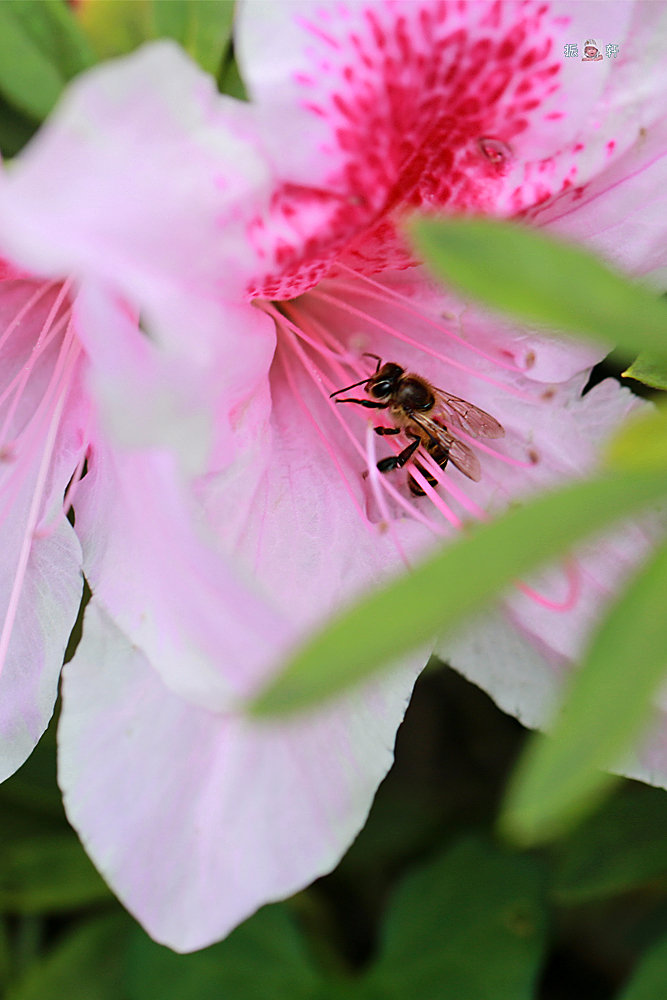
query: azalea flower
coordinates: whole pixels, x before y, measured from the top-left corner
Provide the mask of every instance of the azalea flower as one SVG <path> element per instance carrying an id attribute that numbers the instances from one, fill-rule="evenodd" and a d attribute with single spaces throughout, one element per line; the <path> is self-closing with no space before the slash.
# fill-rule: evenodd
<path id="1" fill-rule="evenodd" d="M 0 774 L 4 779 L 25 760 L 44 731 L 52 712 L 65 648 L 79 608 L 82 588 L 80 545 L 69 522 L 65 518 L 62 501 L 70 480 L 79 476 L 86 446 L 87 407 L 80 388 L 80 350 L 73 333 L 66 285 L 31 281 L 5 262 L 0 262 L 0 287 L 2 387 L 0 394 L 0 531 L 3 568 L 1 587 L 4 618 L 0 635 L 0 733 Z"/>
<path id="2" fill-rule="evenodd" d="M 621 56 L 601 66 L 595 82 L 562 59 L 563 43 L 586 33 L 579 4 L 253 3 L 242 7 L 234 39 L 251 103 L 215 96 L 212 83 L 172 46 L 160 44 L 82 77 L 18 163 L 0 194 L 0 246 L 41 276 L 81 275 L 80 318 L 109 437 L 88 448 L 87 474 L 76 489 L 75 526 L 92 595 L 77 656 L 66 666 L 58 773 L 69 817 L 104 877 L 152 936 L 182 951 L 217 940 L 264 902 L 288 895 L 332 867 L 363 822 L 376 786 L 390 764 L 393 738 L 425 650 L 376 681 L 305 717 L 264 725 L 245 718 L 239 706 L 281 665 L 292 646 L 342 605 L 455 532 L 523 495 L 589 470 L 601 442 L 637 403 L 611 381 L 581 396 L 597 351 L 493 320 L 434 285 L 402 237 L 400 223 L 415 210 L 490 212 L 593 233 L 601 251 L 611 252 L 593 221 L 613 212 L 618 259 L 639 273 L 656 269 L 659 240 L 632 237 L 665 193 L 656 105 L 649 99 L 664 70 L 655 41 L 658 13 L 644 5 L 605 6 L 605 26 L 619 43 Z M 410 439 L 373 430 L 393 428 L 384 411 L 342 402 L 342 387 L 365 399 L 363 385 L 383 361 L 395 362 L 494 417 L 505 436 L 480 438 L 462 421 L 455 436 L 480 466 L 442 468 L 422 447 L 417 461 L 382 475 L 376 461 L 402 453 Z M 540 636 L 539 669 L 551 678 L 576 653 L 602 603 L 602 562 L 618 549 L 629 564 L 648 543 L 638 527 L 547 580 L 525 582 L 509 610 L 512 626 Z M 109 304 L 120 296 L 145 332 L 122 328 L 120 366 Z M 160 378 L 181 401 L 160 433 Z M 149 386 L 147 445 L 132 413 L 145 384 Z M 462 640 L 454 664 L 469 670 L 475 651 Z M 202 416 L 200 434 L 173 414 Z M 161 359 L 156 371 L 141 360 L 149 346 Z"/>

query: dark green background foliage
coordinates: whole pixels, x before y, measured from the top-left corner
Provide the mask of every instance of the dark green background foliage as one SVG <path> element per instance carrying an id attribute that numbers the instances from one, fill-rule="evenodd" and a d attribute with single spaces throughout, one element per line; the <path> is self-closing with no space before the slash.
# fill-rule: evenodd
<path id="1" fill-rule="evenodd" d="M 53 727 L 29 762 L 0 789 L 0 929 L 0 995 L 13 1000 L 252 1000 L 261 995 L 276 1000 L 392 1000 L 409 996 L 435 1000 L 657 1000 L 667 979 L 667 795 L 635 782 L 622 782 L 600 811 L 571 834 L 540 850 L 518 851 L 500 843 L 493 833 L 497 807 L 525 735 L 519 724 L 496 709 L 487 696 L 445 667 L 437 666 L 422 676 L 399 736 L 396 763 L 378 793 L 368 824 L 335 872 L 286 903 L 266 907 L 223 942 L 193 955 L 180 956 L 153 943 L 123 910 L 95 872 L 64 817 L 55 785 L 55 741 Z"/>

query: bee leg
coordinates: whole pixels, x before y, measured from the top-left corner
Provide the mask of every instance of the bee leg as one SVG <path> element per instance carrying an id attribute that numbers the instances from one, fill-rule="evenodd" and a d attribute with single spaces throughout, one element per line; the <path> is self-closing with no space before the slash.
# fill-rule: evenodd
<path id="1" fill-rule="evenodd" d="M 392 427 L 376 426 L 374 429 L 375 433 L 381 436 L 392 435 L 396 435 L 401 433 L 401 429 L 396 427 Z"/>
<path id="2" fill-rule="evenodd" d="M 337 403 L 350 402 L 355 403 L 368 408 L 387 408 L 389 404 L 374 401 L 366 399 L 348 398 L 338 398 L 334 401 Z"/>
<path id="3" fill-rule="evenodd" d="M 397 455 L 388 457 L 377 462 L 377 467 L 379 471 L 383 473 L 397 468 L 401 468 L 408 462 L 419 446 L 422 441 L 417 437 L 404 449 Z"/>

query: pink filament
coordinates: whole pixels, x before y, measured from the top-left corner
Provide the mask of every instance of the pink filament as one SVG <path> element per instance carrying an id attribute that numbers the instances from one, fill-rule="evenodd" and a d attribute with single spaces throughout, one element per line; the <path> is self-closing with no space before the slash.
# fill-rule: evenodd
<path id="1" fill-rule="evenodd" d="M 71 282 L 64 282 L 61 287 L 55 300 L 44 322 L 27 361 L 21 370 L 17 385 L 16 395 L 11 405 L 0 430 L 0 442 L 5 442 L 7 432 L 17 408 L 20 397 L 28 381 L 36 360 L 54 336 L 53 323 L 58 312 L 69 291 Z M 16 329 L 16 317 L 10 327 L 10 329 Z"/>
<path id="2" fill-rule="evenodd" d="M 411 564 L 396 531 L 395 521 L 389 514 L 383 490 L 380 484 L 380 474 L 377 468 L 374 435 L 372 425 L 368 421 L 366 433 L 366 451 L 369 482 L 374 496 L 378 504 L 383 521 L 390 533 L 397 551 L 406 568 L 411 569 Z"/>
<path id="3" fill-rule="evenodd" d="M 579 572 L 575 564 L 570 561 L 565 564 L 565 570 L 568 582 L 568 588 L 565 598 L 559 602 L 545 597 L 532 588 L 520 581 L 515 584 L 521 592 L 544 608 L 558 612 L 567 612 L 574 608 L 580 596 L 581 588 L 581 581 Z"/>
<path id="4" fill-rule="evenodd" d="M 33 295 L 21 308 L 7 327 L 0 338 L 0 349 L 4 346 L 7 341 L 14 331 L 19 325 L 23 319 L 30 311 L 49 290 L 57 285 L 56 281 L 51 283 L 40 285 Z"/>
<path id="5" fill-rule="evenodd" d="M 334 450 L 301 397 L 297 389 L 292 373 L 288 364 L 283 361 L 283 368 L 294 399 L 296 399 L 301 410 L 314 427 L 318 436 L 339 472 L 345 487 L 362 520 L 366 525 L 366 518 L 350 485 Z M 318 381 L 307 358 L 293 336 L 290 339 L 295 353 L 303 365 L 305 370 L 317 385 Z"/>
<path id="6" fill-rule="evenodd" d="M 57 432 L 67 392 L 66 386 L 61 393 L 52 414 L 48 429 L 20 549 L 18 562 L 0 637 L 0 673 L 4 665 L 16 616 L 28 561 L 33 542 L 33 534 L 38 518 L 47 476 L 49 470 Z"/>
<path id="7" fill-rule="evenodd" d="M 405 312 L 418 318 L 456 342 L 464 346 L 472 352 L 500 367 L 515 373 L 522 373 L 522 368 L 489 354 L 478 347 L 470 343 L 427 314 L 416 308 L 406 296 L 337 261 L 337 266 L 354 276 L 358 281 L 364 282 L 378 290 L 375 294 L 368 289 L 354 285 L 344 285 L 335 279 L 328 279 L 342 290 L 360 293 L 378 300 L 388 302 L 395 302 L 401 306 Z"/>
<path id="8" fill-rule="evenodd" d="M 454 368 L 494 386 L 518 398 L 525 399 L 525 394 L 452 358 L 437 352 L 370 314 L 363 311 L 338 298 L 317 289 L 308 292 L 308 296 L 327 302 L 385 331 L 403 342 L 408 344 Z"/>
<path id="9" fill-rule="evenodd" d="M 56 363 L 47 388 L 37 409 L 31 418 L 29 424 L 23 430 L 20 437 L 20 465 L 14 469 L 8 483 L 4 484 L 0 492 L 5 494 L 5 503 L 0 516 L 0 521 L 4 517 L 30 471 L 33 449 L 38 448 L 43 437 L 45 424 L 49 423 L 53 399 L 57 396 L 60 383 L 67 384 L 71 373 L 80 352 L 80 348 L 75 338 L 71 321 L 67 328 Z M 6 488 L 11 485 L 11 489 Z"/>

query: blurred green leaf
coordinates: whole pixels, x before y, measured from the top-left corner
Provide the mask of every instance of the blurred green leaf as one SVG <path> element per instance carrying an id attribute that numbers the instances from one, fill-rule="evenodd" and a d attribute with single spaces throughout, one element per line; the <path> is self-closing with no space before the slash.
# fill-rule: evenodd
<path id="1" fill-rule="evenodd" d="M 153 942 L 137 928 L 133 936 L 128 966 L 129 974 L 127 990 L 128 1000 L 184 1000 L 189 997 L 198 1000 L 255 1000 L 259 997 L 275 1000 L 314 1000 L 319 996 L 320 978 L 309 962 L 302 937 L 294 924 L 286 907 L 275 905 L 264 908 L 238 928 L 225 940 L 202 951 L 185 955 L 179 955 Z"/>
<path id="2" fill-rule="evenodd" d="M 74 833 L 37 836 L 4 845 L 0 858 L 0 907 L 12 911 L 27 913 L 40 913 L 74 908 L 110 898 L 110 891 L 89 860 Z"/>
<path id="3" fill-rule="evenodd" d="M 4 915 L 0 915 L 0 996 L 6 996 L 6 988 L 9 981 L 11 968 L 10 951 L 7 925 L 7 921 Z"/>
<path id="4" fill-rule="evenodd" d="M 642 411 L 628 420 L 610 442 L 607 448 L 607 459 L 609 464 L 619 469 L 655 470 L 667 469 L 667 407 L 662 405 L 655 408 Z"/>
<path id="5" fill-rule="evenodd" d="M 666 473 L 636 474 L 620 472 L 563 488 L 511 510 L 493 522 L 476 527 L 469 536 L 456 541 L 402 577 L 365 598 L 345 612 L 301 648 L 287 667 L 260 695 L 250 710 L 259 715 L 296 712 L 360 681 L 444 628 L 453 626 L 488 602 L 513 580 L 565 552 L 573 543 L 662 497 L 667 491 Z"/>
<path id="6" fill-rule="evenodd" d="M 486 305 L 527 323 L 545 326 L 555 331 L 571 331 L 622 347 L 633 358 L 642 350 L 650 351 L 655 357 L 667 358 L 667 304 L 648 290 L 609 269 L 598 258 L 576 246 L 562 242 L 534 229 L 492 219 L 459 217 L 442 220 L 422 219 L 409 228 L 418 252 L 440 278 Z"/>
<path id="7" fill-rule="evenodd" d="M 381 956 L 364 981 L 363 995 L 392 1000 L 411 996 L 428 1000 L 531 1000 L 544 949 L 546 921 L 543 897 L 543 873 L 536 859 L 511 853 L 478 838 L 466 839 L 403 881 L 391 902 L 386 922 Z"/>
<path id="8" fill-rule="evenodd" d="M 38 127 L 38 123 L 26 115 L 18 111 L 9 104 L 0 93 L 0 156 L 6 160 L 16 156 L 34 134 Z"/>
<path id="9" fill-rule="evenodd" d="M 43 0 L 27 3 L 22 0 L 4 0 L 0 5 L 0 92 L 11 105 L 36 121 L 41 121 L 51 111 L 67 81 L 94 62 L 94 56 L 70 8 L 61 0 Z"/>
<path id="10" fill-rule="evenodd" d="M 610 897 L 656 882 L 667 887 L 667 798 L 664 791 L 639 784 L 628 783 L 624 789 L 556 846 L 556 858 L 553 866 L 552 891 L 557 902 L 566 905 L 574 905 Z"/>
<path id="11" fill-rule="evenodd" d="M 652 388 L 663 390 L 667 390 L 667 361 L 646 352 L 642 352 L 622 375 L 626 377 L 632 378 Z"/>
<path id="12" fill-rule="evenodd" d="M 660 1000 L 665 996 L 667 980 L 667 937 L 665 937 L 646 952 L 625 988 L 619 994 L 615 1000 Z"/>
<path id="13" fill-rule="evenodd" d="M 215 75 L 219 72 L 231 35 L 234 6 L 233 0 L 109 0 L 86 0 L 80 11 L 81 24 L 99 57 L 108 58 L 128 53 L 147 41 L 165 37 L 175 39 L 206 71 Z"/>
<path id="14" fill-rule="evenodd" d="M 243 81 L 240 75 L 237 62 L 232 53 L 230 53 L 230 57 L 225 61 L 218 78 L 218 87 L 221 92 L 242 101 L 248 101 L 248 94 Z"/>
<path id="15" fill-rule="evenodd" d="M 82 28 L 90 44 L 100 59 L 108 59 L 128 53 L 150 39 L 156 37 L 153 19 L 153 11 L 154 3 L 150 0 L 87 0 L 78 10 L 77 15 Z"/>
<path id="16" fill-rule="evenodd" d="M 92 919 L 69 933 L 40 961 L 33 964 L 24 976 L 7 991 L 5 1000 L 125 1000 L 126 994 L 124 979 L 124 953 L 131 920 L 123 914 Z"/>
<path id="17" fill-rule="evenodd" d="M 667 672 L 667 616 L 664 611 L 667 591 L 667 546 L 663 545 L 640 570 L 629 586 L 613 603 L 595 636 L 583 664 L 572 678 L 562 709 L 547 737 L 533 736 L 513 777 L 500 823 L 506 834 L 517 841 L 531 843 L 557 835 L 595 806 L 606 788 L 616 779 L 602 769 L 617 765 L 649 716 L 652 698 Z"/>
<path id="18" fill-rule="evenodd" d="M 155 28 L 158 37 L 171 37 L 178 41 L 182 46 L 202 68 L 213 75 L 217 75 L 220 70 L 223 58 L 231 37 L 234 8 L 234 0 L 171 0 L 170 3 L 158 2 L 154 4 Z"/>
<path id="19" fill-rule="evenodd" d="M 61 794 L 57 784 L 56 741 L 57 722 L 55 714 L 46 731 L 31 754 L 22 766 L 8 779 L 0 785 L 0 833 L 5 834 L 5 822 L 12 819 L 10 804 L 22 806 L 26 812 L 47 814 L 55 823 L 64 818 Z"/>

